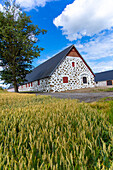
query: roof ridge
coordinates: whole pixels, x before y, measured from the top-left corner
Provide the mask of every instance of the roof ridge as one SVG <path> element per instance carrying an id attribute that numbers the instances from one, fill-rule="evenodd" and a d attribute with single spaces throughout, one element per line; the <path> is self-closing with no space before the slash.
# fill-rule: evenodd
<path id="1" fill-rule="evenodd" d="M 69 48 L 70 49 L 75 45 L 70 45 L 72 46 L 69 46 L 63 50 L 57 53 L 50 58 L 45 61 L 34 68 L 32 71 L 34 70 L 45 63 L 53 58 L 63 52 Z"/>

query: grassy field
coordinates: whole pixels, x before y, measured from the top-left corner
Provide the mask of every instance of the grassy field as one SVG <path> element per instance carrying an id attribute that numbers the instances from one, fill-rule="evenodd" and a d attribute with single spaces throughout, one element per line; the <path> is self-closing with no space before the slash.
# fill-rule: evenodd
<path id="1" fill-rule="evenodd" d="M 54 169 L 63 170 L 74 170 L 82 170 L 89 169 L 87 170 L 109 169 L 113 170 L 113 100 L 109 99 L 104 99 L 97 103 L 96 102 L 88 104 L 84 103 L 80 103 L 76 100 L 61 99 L 57 99 L 46 96 L 37 96 L 34 94 L 25 94 L 5 93 L 1 92 L 0 95 L 0 169 L 11 169 L 20 170 L 24 169 L 33 170 L 43 169 L 56 170 Z"/>

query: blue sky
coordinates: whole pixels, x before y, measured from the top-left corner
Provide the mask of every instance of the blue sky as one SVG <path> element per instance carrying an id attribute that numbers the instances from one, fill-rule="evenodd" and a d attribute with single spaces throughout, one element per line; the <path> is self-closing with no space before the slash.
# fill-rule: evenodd
<path id="1" fill-rule="evenodd" d="M 39 58 L 33 62 L 34 67 L 35 67 L 51 57 L 68 46 L 74 44 L 83 57 L 92 69 L 94 73 L 113 69 L 113 0 L 16 0 L 27 14 L 31 16 L 32 23 L 39 25 L 39 28 L 46 29 L 47 33 L 44 35 L 40 35 L 39 38 L 40 41 L 38 43 L 39 47 L 44 47 L 45 49 L 41 54 Z M 2 1 L 0 0 L 0 8 L 2 11 Z"/>

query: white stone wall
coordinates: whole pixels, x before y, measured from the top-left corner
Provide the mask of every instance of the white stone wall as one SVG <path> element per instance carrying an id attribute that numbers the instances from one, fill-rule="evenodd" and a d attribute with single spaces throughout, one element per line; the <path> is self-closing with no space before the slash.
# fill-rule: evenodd
<path id="1" fill-rule="evenodd" d="M 40 81 L 40 85 L 38 85 L 37 91 L 40 91 L 49 92 L 50 90 L 49 78 L 44 78 L 46 79 L 41 79 Z"/>
<path id="2" fill-rule="evenodd" d="M 55 72 L 51 75 L 50 80 L 50 91 L 54 91 L 52 92 L 59 91 L 63 91 L 77 89 L 83 88 L 94 87 L 94 77 L 90 70 L 88 68 L 85 64 L 80 57 L 75 57 L 67 56 L 64 60 L 58 67 Z M 63 83 L 63 77 L 68 77 L 68 83 Z M 85 85 L 83 82 L 83 77 L 87 77 L 87 82 Z M 72 62 L 75 62 L 75 67 L 72 67 Z"/>
<path id="3" fill-rule="evenodd" d="M 19 86 L 19 92 L 26 91 L 24 92 L 29 91 L 41 91 L 39 92 L 45 91 L 49 91 L 50 89 L 49 83 L 49 79 L 47 78 L 43 79 L 40 80 L 40 85 L 38 85 L 38 81 L 36 81 L 32 82 L 32 86 L 31 87 L 31 83 L 29 83 L 27 83 L 27 87 L 26 88 L 26 84 L 22 86 Z M 30 88 L 29 85 L 29 84 L 30 84 Z"/>
<path id="4" fill-rule="evenodd" d="M 26 85 L 20 86 L 19 89 L 20 93 L 22 91 L 41 91 L 50 92 L 48 91 L 54 92 L 58 91 L 58 92 L 62 91 L 78 89 L 83 88 L 94 87 L 94 77 L 93 75 L 85 64 L 80 57 L 75 57 L 67 56 L 64 60 L 57 68 L 53 74 L 52 74 L 50 78 L 41 79 L 40 81 L 40 85 L 38 85 L 38 81 L 36 81 L 32 82 L 32 88 L 30 82 L 30 88 L 28 84 L 26 89 Z M 68 77 L 68 83 L 63 83 L 63 77 Z M 87 82 L 85 85 L 83 82 L 83 77 L 87 77 Z M 72 62 L 75 62 L 75 67 L 72 67 Z"/>

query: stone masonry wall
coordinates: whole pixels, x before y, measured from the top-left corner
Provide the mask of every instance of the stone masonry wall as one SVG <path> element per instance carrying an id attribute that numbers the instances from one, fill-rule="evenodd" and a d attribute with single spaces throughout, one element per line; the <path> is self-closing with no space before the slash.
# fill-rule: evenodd
<path id="1" fill-rule="evenodd" d="M 80 57 L 76 57 L 66 56 L 66 57 L 63 62 L 59 65 L 53 74 L 52 74 L 50 78 L 41 79 L 40 81 L 40 85 L 38 85 L 38 81 L 36 81 L 32 82 L 32 88 L 30 82 L 30 86 L 29 88 L 29 84 L 25 85 L 19 87 L 19 91 L 41 91 L 50 92 L 48 91 L 55 92 L 59 91 L 58 92 L 62 91 L 78 89 L 83 88 L 94 87 L 95 83 L 94 82 L 94 77 L 90 70 L 88 68 L 85 64 Z M 63 83 L 63 77 L 68 77 L 68 83 Z M 87 83 L 84 84 L 83 81 L 83 77 L 86 77 L 87 79 Z M 76 63 L 75 64 L 75 67 L 72 67 L 72 62 Z"/>
<path id="2" fill-rule="evenodd" d="M 62 91 L 71 90 L 83 88 L 94 87 L 95 83 L 94 82 L 94 77 L 90 70 L 88 68 L 85 64 L 80 57 L 75 57 L 67 56 L 64 60 L 58 67 L 55 72 L 51 75 L 49 82 L 50 82 L 50 91 L 54 91 L 52 92 L 59 91 L 57 92 Z M 63 77 L 68 77 L 68 83 L 63 83 Z M 87 78 L 87 82 L 85 85 L 83 82 L 83 77 L 85 77 Z M 75 62 L 75 67 L 72 67 L 72 62 Z"/>
<path id="3" fill-rule="evenodd" d="M 50 85 L 49 87 L 49 81 L 48 83 L 49 79 L 47 78 L 43 79 L 42 80 L 41 78 L 40 83 L 38 86 L 38 81 L 36 81 L 32 82 L 32 86 L 31 87 L 31 83 L 28 83 L 26 88 L 26 85 L 20 86 L 19 87 L 19 92 L 26 91 L 41 91 L 39 92 L 45 91 L 49 91 L 50 89 L 49 90 Z"/>

